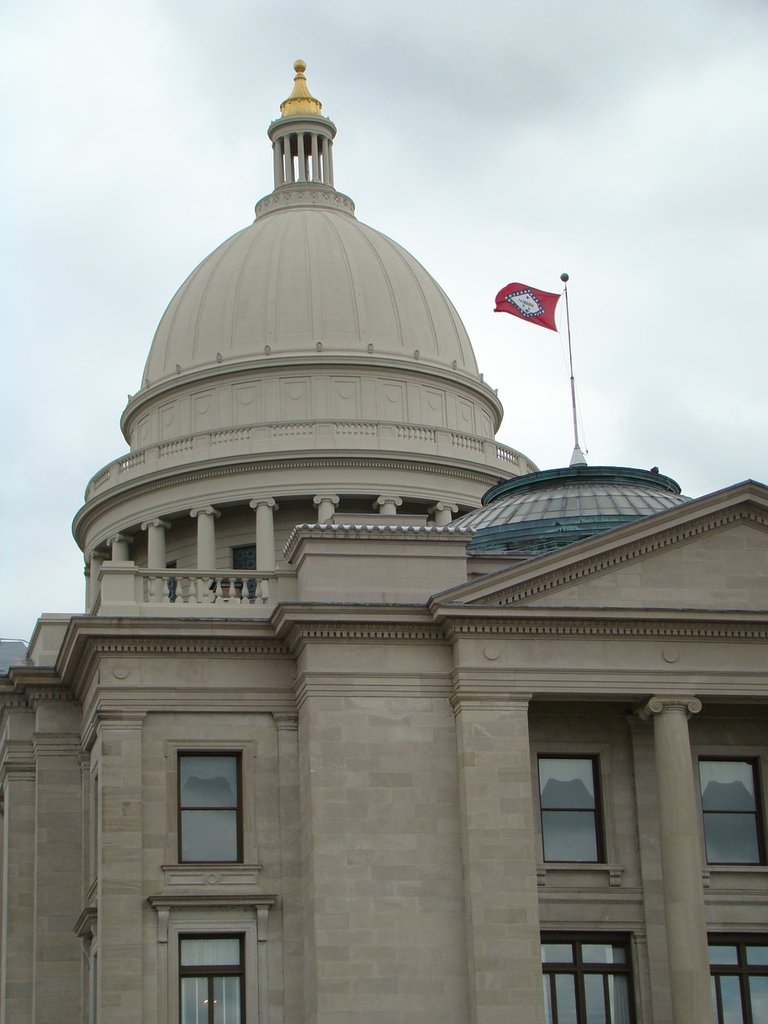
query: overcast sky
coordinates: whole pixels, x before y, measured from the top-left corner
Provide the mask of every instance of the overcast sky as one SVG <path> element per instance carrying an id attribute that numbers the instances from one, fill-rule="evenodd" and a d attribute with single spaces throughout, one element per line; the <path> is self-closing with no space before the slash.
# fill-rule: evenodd
<path id="1" fill-rule="evenodd" d="M 486 380 L 497 389 L 507 412 L 499 437 L 545 469 L 568 463 L 572 445 L 565 344 L 553 333 L 492 311 L 495 291 L 512 279 L 556 291 L 561 271 L 569 271 L 575 367 L 584 440 L 590 464 L 657 465 L 694 497 L 749 477 L 768 482 L 766 275 L 768 271 L 768 5 L 762 0 L 527 0 L 391 0 L 387 3 L 215 0 L 24 0 L 0 10 L 3 154 L 0 249 L 2 302 L 2 452 L 0 636 L 28 638 L 40 611 L 82 611 L 82 559 L 69 530 L 88 478 L 127 448 L 117 425 L 129 392 L 137 391 L 154 328 L 180 282 L 219 242 L 252 220 L 253 204 L 272 188 L 272 158 L 265 130 L 291 89 L 294 59 L 305 58 L 309 85 L 339 129 L 335 147 L 336 185 L 355 200 L 359 218 L 398 240 L 424 264 L 450 295 L 464 320 Z"/>

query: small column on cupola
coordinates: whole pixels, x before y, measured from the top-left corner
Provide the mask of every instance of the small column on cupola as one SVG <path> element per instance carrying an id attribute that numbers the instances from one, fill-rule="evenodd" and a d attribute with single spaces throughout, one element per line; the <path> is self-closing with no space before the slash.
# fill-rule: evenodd
<path id="1" fill-rule="evenodd" d="M 310 94 L 305 75 L 306 63 L 298 59 L 294 64 L 295 76 L 293 89 L 290 96 L 280 104 L 281 117 L 270 125 L 268 135 L 273 144 L 275 189 L 296 184 L 322 185 L 329 188 L 334 188 L 332 147 L 336 131 L 335 125 L 326 117 L 322 116 L 322 103 Z"/>

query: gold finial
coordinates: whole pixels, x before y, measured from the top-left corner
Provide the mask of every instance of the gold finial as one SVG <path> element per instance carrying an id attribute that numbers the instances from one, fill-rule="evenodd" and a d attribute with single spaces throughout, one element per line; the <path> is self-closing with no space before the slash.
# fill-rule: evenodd
<path id="1" fill-rule="evenodd" d="M 296 60 L 294 64 L 295 76 L 293 89 L 291 94 L 280 106 L 281 115 L 284 117 L 307 114 L 314 115 L 321 115 L 322 105 L 320 101 L 313 97 L 309 91 L 304 73 L 306 69 L 306 62 L 302 60 Z"/>

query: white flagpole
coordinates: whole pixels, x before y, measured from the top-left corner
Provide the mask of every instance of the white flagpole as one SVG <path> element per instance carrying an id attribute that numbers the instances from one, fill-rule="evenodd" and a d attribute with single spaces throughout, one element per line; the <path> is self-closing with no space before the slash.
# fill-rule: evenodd
<path id="1" fill-rule="evenodd" d="M 569 358 L 570 380 L 574 441 L 574 449 L 570 465 L 586 464 L 579 444 L 575 390 L 570 319 L 569 305 L 567 283 L 569 279 L 569 274 L 564 272 L 559 276 L 564 285 L 563 293 L 565 298 Z"/>

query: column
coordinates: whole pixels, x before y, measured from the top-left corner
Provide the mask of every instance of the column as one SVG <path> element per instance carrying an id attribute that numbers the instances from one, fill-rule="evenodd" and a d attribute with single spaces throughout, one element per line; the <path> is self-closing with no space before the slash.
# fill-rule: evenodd
<path id="1" fill-rule="evenodd" d="M 378 509 L 380 514 L 392 516 L 397 514 L 397 508 L 403 504 L 402 498 L 398 496 L 386 495 L 380 495 L 373 504 L 374 509 Z"/>
<path id="2" fill-rule="evenodd" d="M 131 540 L 130 536 L 118 533 L 111 538 L 107 542 L 111 547 L 111 561 L 130 561 L 130 556 L 129 547 Z"/>
<path id="3" fill-rule="evenodd" d="M 8 707 L 8 702 L 14 698 L 5 697 L 6 715 L 3 761 L 0 770 L 3 791 L 4 815 L 2 937 L 2 960 L 0 974 L 0 1020 L 5 1024 L 31 1021 L 33 1012 L 35 806 L 35 772 L 31 741 L 34 719 L 32 712 L 23 707 Z"/>
<path id="4" fill-rule="evenodd" d="M 97 1020 L 114 1024 L 141 1024 L 144 1019 L 142 1007 L 144 946 L 142 930 L 144 899 L 142 884 L 142 851 L 143 829 L 142 802 L 142 741 L 143 715 L 118 712 L 101 712 L 95 754 L 99 780 L 100 821 L 97 862 L 98 870 L 97 891 L 99 914 L 99 951 L 97 963 Z"/>
<path id="5" fill-rule="evenodd" d="M 94 550 L 91 554 L 88 561 L 88 577 L 87 604 L 86 609 L 89 613 L 93 608 L 101 587 L 100 574 L 102 565 L 105 559 L 105 554 Z"/>
<path id="6" fill-rule="evenodd" d="M 320 181 L 319 157 L 318 146 L 318 138 L 317 133 L 313 132 L 311 136 L 311 156 L 312 162 L 311 181 Z"/>
<path id="7" fill-rule="evenodd" d="M 170 523 L 159 518 L 148 521 L 142 522 L 141 529 L 147 532 L 148 546 L 147 569 L 166 570 L 166 532 L 170 527 Z"/>
<path id="8" fill-rule="evenodd" d="M 327 147 L 327 157 L 328 161 L 327 174 L 327 184 L 334 188 L 334 175 L 332 151 L 333 145 L 329 139 Z"/>
<path id="9" fill-rule="evenodd" d="M 653 717 L 659 815 L 660 846 L 673 1019 L 680 1022 L 708 1021 L 712 1016 L 705 911 L 702 878 L 702 843 L 687 721 L 689 717 L 702 709 L 697 697 L 665 698 L 654 695 L 639 713 L 642 719 Z"/>
<path id="10" fill-rule="evenodd" d="M 34 740 L 36 796 L 35 872 L 34 1024 L 81 1024 L 81 981 L 82 943 L 72 927 L 82 911 L 82 823 L 80 749 L 80 707 L 73 702 L 63 701 L 54 689 L 50 694 L 40 693 L 36 699 L 36 718 Z"/>
<path id="11" fill-rule="evenodd" d="M 286 182 L 292 182 L 295 180 L 291 146 L 291 135 L 286 135 L 283 140 L 286 177 Z"/>
<path id="12" fill-rule="evenodd" d="M 322 180 L 324 184 L 330 184 L 328 172 L 329 162 L 329 141 L 327 137 L 322 137 Z"/>
<path id="13" fill-rule="evenodd" d="M 190 511 L 190 516 L 197 519 L 197 570 L 205 572 L 215 572 L 216 566 L 215 519 L 220 517 L 220 513 L 211 506 L 204 506 Z"/>
<path id="14" fill-rule="evenodd" d="M 453 699 L 457 733 L 462 842 L 464 858 L 465 911 L 471 1024 L 495 1024 L 503 1020 L 523 1024 L 544 1024 L 544 1013 L 540 960 L 540 937 L 531 766 L 528 732 L 528 695 L 501 698 L 472 693 L 463 697 L 459 685 Z"/>
<path id="15" fill-rule="evenodd" d="M 340 500 L 339 495 L 335 494 L 318 494 L 313 499 L 313 503 L 317 508 L 317 522 L 322 523 L 327 522 L 333 515 Z"/>
<path id="16" fill-rule="evenodd" d="M 274 572 L 276 562 L 275 555 L 275 541 L 273 512 L 279 508 L 275 498 L 254 498 L 250 503 L 250 507 L 256 510 L 256 566 L 258 572 Z"/>
<path id="17" fill-rule="evenodd" d="M 299 181 L 303 182 L 307 180 L 306 169 L 305 138 L 304 132 L 297 135 L 297 147 L 298 171 Z"/>
<path id="18" fill-rule="evenodd" d="M 273 144 L 274 174 L 275 188 L 283 184 L 285 180 L 282 141 L 278 139 Z"/>
<path id="19" fill-rule="evenodd" d="M 427 511 L 433 516 L 435 526 L 441 527 L 449 525 L 452 520 L 452 516 L 458 512 L 458 505 L 444 502 L 438 502 Z"/>

